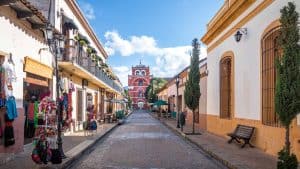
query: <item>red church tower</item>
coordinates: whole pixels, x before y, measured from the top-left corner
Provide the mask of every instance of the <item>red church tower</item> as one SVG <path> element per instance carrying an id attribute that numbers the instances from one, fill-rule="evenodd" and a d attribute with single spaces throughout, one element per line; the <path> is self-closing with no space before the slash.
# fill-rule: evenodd
<path id="1" fill-rule="evenodd" d="M 145 96 L 145 92 L 147 87 L 150 83 L 151 78 L 149 66 L 142 65 L 140 61 L 140 64 L 134 67 L 132 67 L 132 75 L 128 75 L 128 86 L 129 96 L 131 97 L 132 101 L 132 105 L 134 109 L 146 109 L 147 107 L 147 102 Z"/>

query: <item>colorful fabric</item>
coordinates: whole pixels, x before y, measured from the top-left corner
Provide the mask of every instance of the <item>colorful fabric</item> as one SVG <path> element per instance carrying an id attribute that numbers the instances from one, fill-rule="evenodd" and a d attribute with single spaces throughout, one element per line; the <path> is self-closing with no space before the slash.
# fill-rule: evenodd
<path id="1" fill-rule="evenodd" d="M 28 108 L 27 116 L 28 120 L 34 121 L 34 103 L 29 103 Z"/>
<path id="2" fill-rule="evenodd" d="M 0 66 L 0 97 L 1 99 L 5 99 L 6 98 L 5 91 L 5 70 L 3 66 Z"/>
<path id="3" fill-rule="evenodd" d="M 6 106 L 7 112 L 6 112 L 9 119 L 9 120 L 13 120 L 18 117 L 17 107 L 16 106 L 15 97 L 11 96 L 7 99 L 6 104 Z"/>
<path id="4" fill-rule="evenodd" d="M 38 119 L 39 107 L 39 103 L 36 101 L 35 100 L 34 107 L 34 123 L 35 129 L 37 127 L 38 123 Z"/>

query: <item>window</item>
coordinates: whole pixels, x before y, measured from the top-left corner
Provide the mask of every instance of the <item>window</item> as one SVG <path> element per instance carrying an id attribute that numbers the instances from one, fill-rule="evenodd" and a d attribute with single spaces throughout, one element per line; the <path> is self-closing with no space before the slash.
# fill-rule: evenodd
<path id="1" fill-rule="evenodd" d="M 232 112 L 231 103 L 231 84 L 232 64 L 232 60 L 231 56 L 227 56 L 222 59 L 220 63 L 220 118 L 231 118 L 231 110 Z"/>
<path id="2" fill-rule="evenodd" d="M 143 86 L 143 80 L 141 78 L 138 83 L 139 86 Z"/>
<path id="3" fill-rule="evenodd" d="M 145 71 L 142 71 L 142 76 L 145 76 Z"/>
<path id="4" fill-rule="evenodd" d="M 136 70 L 138 71 L 135 71 L 135 75 L 140 75 L 140 71 Z"/>
<path id="5" fill-rule="evenodd" d="M 281 50 L 279 46 L 278 39 L 280 26 L 272 29 L 263 37 L 261 44 L 262 46 L 262 66 L 261 70 L 262 78 L 262 122 L 264 125 L 275 126 L 275 127 L 279 126 L 279 123 L 277 115 L 275 112 L 275 94 L 276 72 L 276 68 L 275 61 L 281 54 Z"/>

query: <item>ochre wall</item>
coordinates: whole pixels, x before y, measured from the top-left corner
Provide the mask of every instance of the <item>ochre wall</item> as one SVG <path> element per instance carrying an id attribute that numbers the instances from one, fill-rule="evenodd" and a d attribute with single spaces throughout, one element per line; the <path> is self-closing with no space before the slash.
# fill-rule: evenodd
<path id="1" fill-rule="evenodd" d="M 262 124 L 261 121 L 256 120 L 244 119 L 232 118 L 234 119 L 220 119 L 219 116 L 211 115 L 207 115 L 207 131 L 208 131 L 217 135 L 228 138 L 227 133 L 233 132 L 237 124 L 242 124 L 255 127 L 255 131 L 251 141 L 255 146 L 261 149 L 265 152 L 272 155 L 277 156 L 277 153 L 283 148 L 285 140 L 285 128 L 267 126 Z M 291 129 L 291 136 L 290 138 L 292 150 L 297 156 L 298 160 L 300 157 L 300 143 L 297 142 L 300 140 L 300 127 L 296 125 L 296 121 L 294 119 Z"/>

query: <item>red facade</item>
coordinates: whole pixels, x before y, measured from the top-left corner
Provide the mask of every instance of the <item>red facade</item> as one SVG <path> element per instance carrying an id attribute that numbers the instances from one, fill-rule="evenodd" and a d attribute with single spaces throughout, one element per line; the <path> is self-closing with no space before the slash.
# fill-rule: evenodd
<path id="1" fill-rule="evenodd" d="M 149 67 L 141 64 L 140 62 L 140 64 L 134 67 L 132 67 L 132 74 L 128 76 L 128 82 L 129 96 L 130 96 L 132 100 L 132 104 L 134 109 L 140 109 L 138 108 L 145 109 L 147 108 L 147 102 L 145 96 L 145 92 L 147 87 L 150 83 L 151 78 L 150 71 Z"/>

